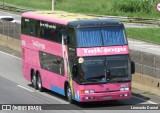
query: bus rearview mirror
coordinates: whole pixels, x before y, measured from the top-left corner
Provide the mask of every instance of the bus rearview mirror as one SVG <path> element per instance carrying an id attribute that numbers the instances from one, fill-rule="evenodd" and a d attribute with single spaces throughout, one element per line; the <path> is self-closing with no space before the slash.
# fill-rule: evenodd
<path id="1" fill-rule="evenodd" d="M 134 74 L 135 72 L 135 64 L 132 60 L 131 62 L 131 74 Z"/>

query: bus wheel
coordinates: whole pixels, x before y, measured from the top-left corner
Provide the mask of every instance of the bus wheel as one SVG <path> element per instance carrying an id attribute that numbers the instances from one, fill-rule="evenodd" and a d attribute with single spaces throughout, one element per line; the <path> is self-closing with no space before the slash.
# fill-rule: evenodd
<path id="1" fill-rule="evenodd" d="M 37 82 L 37 78 L 35 74 L 33 72 L 32 79 L 32 86 L 35 87 L 33 88 L 37 90 L 38 89 Z"/>
<path id="2" fill-rule="evenodd" d="M 42 81 L 40 75 L 38 75 L 37 78 L 37 82 L 38 90 L 41 92 L 43 92 L 44 88 L 43 90 Z"/>
<path id="3" fill-rule="evenodd" d="M 69 102 L 71 105 L 73 103 L 72 94 L 70 86 L 68 84 L 67 89 L 66 95 L 67 93 L 66 97 L 67 96 L 68 103 Z"/>

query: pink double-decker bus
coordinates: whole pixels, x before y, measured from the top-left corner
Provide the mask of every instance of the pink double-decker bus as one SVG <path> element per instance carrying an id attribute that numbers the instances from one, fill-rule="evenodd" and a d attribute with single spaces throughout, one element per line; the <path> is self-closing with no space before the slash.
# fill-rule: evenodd
<path id="1" fill-rule="evenodd" d="M 124 26 L 121 22 L 104 19 L 100 19 L 96 17 L 86 15 L 63 12 L 63 11 L 37 11 L 33 12 L 27 12 L 22 14 L 21 40 L 22 46 L 22 59 L 23 75 L 27 80 L 31 82 L 34 88 L 40 91 L 44 91 L 44 88 L 58 93 L 67 97 L 67 99 L 71 104 L 74 100 L 80 102 L 84 102 L 103 101 L 110 100 L 131 99 L 131 74 L 135 72 L 135 67 L 134 62 L 130 61 L 128 44 L 125 32 Z"/>

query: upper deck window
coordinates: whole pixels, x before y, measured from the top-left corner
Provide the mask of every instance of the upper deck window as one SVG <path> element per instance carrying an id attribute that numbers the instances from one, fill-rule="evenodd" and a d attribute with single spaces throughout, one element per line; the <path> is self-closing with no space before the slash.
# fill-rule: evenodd
<path id="1" fill-rule="evenodd" d="M 127 44 L 127 41 L 125 35 L 124 28 L 122 26 L 118 26 L 114 27 L 114 26 L 112 27 L 105 27 L 89 28 L 79 28 L 77 31 L 77 46 L 80 47 L 86 47 L 101 46 L 105 46 L 118 45 L 122 45 Z"/>
<path id="2" fill-rule="evenodd" d="M 62 29 L 65 29 L 65 26 L 63 25 L 58 24 L 44 21 L 32 19 L 26 18 L 22 18 L 22 30 L 21 28 L 22 34 L 24 34 L 29 36 L 33 36 L 33 37 L 42 39 L 51 41 L 53 42 L 62 43 L 62 35 L 61 33 Z"/>

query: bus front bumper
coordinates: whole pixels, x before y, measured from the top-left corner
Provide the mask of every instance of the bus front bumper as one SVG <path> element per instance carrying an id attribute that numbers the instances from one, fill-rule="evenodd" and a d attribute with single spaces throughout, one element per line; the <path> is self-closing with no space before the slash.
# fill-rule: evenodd
<path id="1" fill-rule="evenodd" d="M 81 94 L 80 97 L 80 102 L 86 102 L 99 101 L 114 100 L 115 100 L 130 99 L 132 96 L 130 91 L 128 92 L 114 92 L 104 93 L 100 93 L 86 94 Z"/>

